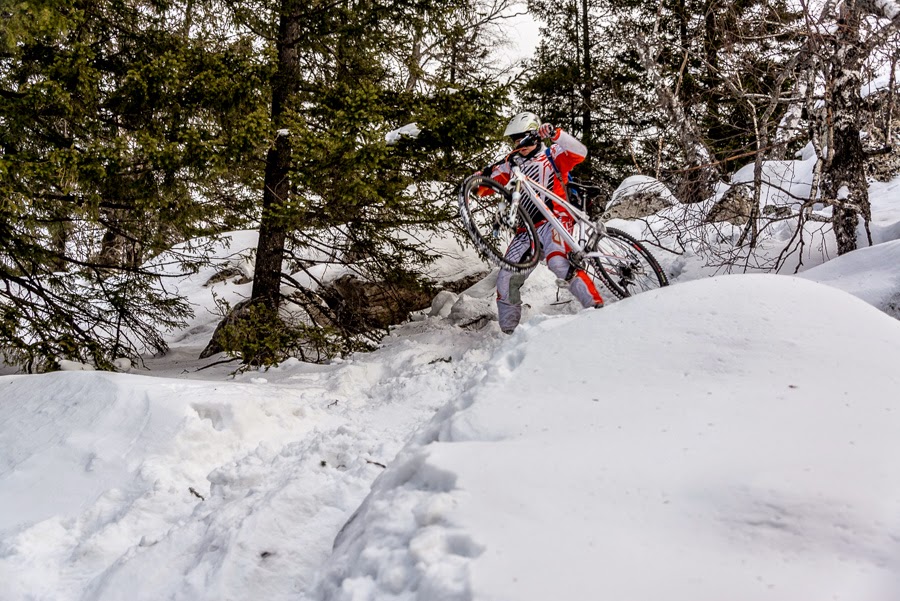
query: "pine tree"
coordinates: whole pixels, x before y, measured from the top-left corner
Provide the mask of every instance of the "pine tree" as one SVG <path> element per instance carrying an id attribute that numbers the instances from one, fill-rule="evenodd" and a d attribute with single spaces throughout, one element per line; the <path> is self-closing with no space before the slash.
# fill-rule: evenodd
<path id="1" fill-rule="evenodd" d="M 397 48 L 410 47 L 440 33 L 438 48 L 453 50 L 459 29 L 439 27 L 441 15 L 460 15 L 430 2 L 343 2 L 320 6 L 289 0 L 281 0 L 274 13 L 278 26 L 274 39 L 270 143 L 267 159 L 255 277 L 250 312 L 267 314 L 274 323 L 284 319 L 284 284 L 294 287 L 292 302 L 300 303 L 309 318 L 297 335 L 326 327 L 335 332 L 335 351 L 352 349 L 351 329 L 331 310 L 331 319 L 316 317 L 328 312 L 327 300 L 296 284 L 284 275 L 285 262 L 303 270 L 305 250 L 315 248 L 330 255 L 333 261 L 361 266 L 360 277 L 407 284 L 418 281 L 419 267 L 430 259 L 428 248 L 404 232 L 443 228 L 452 217 L 451 185 L 444 184 L 436 197 L 432 186 L 413 186 L 435 180 L 454 182 L 471 171 L 471 155 L 481 151 L 497 129 L 497 111 L 505 91 L 468 73 L 450 70 L 455 86 L 451 89 L 435 86 L 420 62 L 424 56 L 412 50 L 398 62 Z M 384 135 L 410 121 L 418 123 L 422 134 L 391 144 Z M 266 356 L 243 357 L 253 363 L 279 360 L 269 352 L 273 345 L 263 345 Z M 447 76 L 443 61 L 436 77 Z M 273 333 L 287 324 L 272 326 Z M 453 63 L 454 70 L 465 64 Z"/>
<path id="2" fill-rule="evenodd" d="M 242 165 L 255 150 L 258 129 L 265 124 L 258 84 L 263 78 L 249 46 L 241 40 L 192 35 L 190 20 L 202 30 L 199 2 L 189 15 L 177 15 L 158 3 L 66 0 L 11 4 L 3 10 L 0 38 L 0 204 L 0 276 L 4 280 L 0 295 L 3 312 L 0 345 L 9 359 L 36 368 L 52 367 L 58 359 L 78 359 L 107 368 L 115 357 L 165 348 L 161 332 L 177 324 L 190 312 L 183 300 L 166 292 L 159 279 L 173 268 L 149 262 L 176 243 L 229 226 L 247 208 L 237 201 L 247 183 Z M 230 209 L 210 211 L 210 205 L 229 201 Z"/>
<path id="3" fill-rule="evenodd" d="M 483 72 L 486 45 L 467 24 L 473 3 L 393 2 L 338 2 L 194 0 L 184 3 L 41 0 L 11 5 L 0 13 L 0 191 L 4 224 L 0 227 L 3 316 L 0 343 L 11 360 L 49 368 L 60 358 L 88 360 L 105 367 L 118 355 L 165 348 L 161 332 L 178 324 L 189 312 L 182 299 L 167 292 L 161 278 L 177 270 L 162 259 L 174 244 L 259 222 L 261 231 L 255 287 L 256 321 L 278 326 L 277 311 L 283 304 L 284 267 L 308 268 L 305 252 L 311 247 L 340 261 L 365 265 L 366 277 L 418 281 L 418 267 L 434 256 L 403 230 L 443 228 L 452 215 L 451 186 L 472 168 L 473 160 L 495 136 L 505 91 Z M 433 51 L 398 64 L 396 51 L 409 41 L 413 23 Z M 423 134 L 389 145 L 384 134 L 408 122 L 419 122 Z M 291 297 L 327 314 L 331 308 L 309 290 L 297 285 Z M 304 332 L 328 341 L 318 317 Z M 416 61 L 425 56 L 437 56 L 437 69 Z M 331 330 L 346 333 L 339 321 L 325 319 Z M 445 184 L 413 186 L 437 180 Z"/>
<path id="4" fill-rule="evenodd" d="M 522 95 L 587 139 L 592 158 L 591 173 L 613 185 L 624 175 L 636 170 L 673 181 L 685 201 L 704 199 L 710 188 L 710 179 L 726 168 L 721 163 L 756 146 L 753 107 L 745 101 L 749 94 L 768 95 L 778 75 L 778 48 L 786 44 L 788 26 L 795 17 L 781 3 L 752 1 L 733 3 L 681 0 L 660 2 L 592 0 L 588 2 L 554 3 L 532 0 L 531 9 L 546 18 L 544 41 L 532 65 L 532 75 L 522 89 Z M 584 132 L 584 123 L 591 123 L 591 132 Z M 791 80 L 778 85 L 790 87 Z"/>
<path id="5" fill-rule="evenodd" d="M 564 3 L 530 0 L 529 11 L 541 16 L 547 25 L 542 30 L 541 42 L 529 66 L 528 76 L 517 91 L 524 107 L 533 107 L 544 120 L 561 126 L 582 139 L 588 148 L 588 160 L 579 167 L 576 174 L 602 184 L 610 193 L 623 178 L 651 162 L 645 158 L 643 141 L 647 131 L 658 131 L 660 123 L 655 101 L 640 73 L 640 65 L 631 45 L 622 43 L 626 30 L 611 4 L 602 0 L 572 0 Z M 652 149 L 648 156 L 656 156 Z"/>

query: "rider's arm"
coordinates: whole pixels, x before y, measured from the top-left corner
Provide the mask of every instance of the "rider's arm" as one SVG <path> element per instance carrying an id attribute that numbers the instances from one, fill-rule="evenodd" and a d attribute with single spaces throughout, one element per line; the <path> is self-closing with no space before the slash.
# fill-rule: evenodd
<path id="1" fill-rule="evenodd" d="M 551 147 L 551 152 L 556 163 L 560 171 L 567 172 L 584 160 L 587 154 L 587 148 L 583 143 L 573 136 L 560 128 L 558 128 L 552 137 L 553 143 Z"/>
<path id="2" fill-rule="evenodd" d="M 511 175 L 509 167 L 506 163 L 496 163 L 498 164 L 488 166 L 475 172 L 471 175 L 482 175 L 488 177 L 497 182 L 502 186 L 508 185 Z M 487 196 L 495 192 L 486 186 L 480 186 L 477 193 L 480 196 Z"/>
<path id="3" fill-rule="evenodd" d="M 506 185 L 510 181 L 511 177 L 511 173 L 509 167 L 505 162 L 503 164 L 495 167 L 492 172 L 490 177 L 502 185 Z"/>
<path id="4" fill-rule="evenodd" d="M 492 179 L 505 186 L 510 181 L 511 173 L 508 165 L 505 162 L 498 165 L 494 165 L 492 170 L 488 176 Z M 479 190 L 479 195 L 484 196 L 494 192 L 490 189 L 482 186 Z"/>

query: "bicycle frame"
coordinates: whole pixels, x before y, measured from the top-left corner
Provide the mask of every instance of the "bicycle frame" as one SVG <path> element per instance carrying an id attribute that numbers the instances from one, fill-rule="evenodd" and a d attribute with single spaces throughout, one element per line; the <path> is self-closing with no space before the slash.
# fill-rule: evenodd
<path id="1" fill-rule="evenodd" d="M 587 214 L 553 192 L 526 176 L 518 165 L 511 165 L 512 176 L 510 182 L 513 186 L 512 201 L 509 216 L 514 217 L 522 195 L 523 188 L 528 198 L 554 230 L 558 232 L 561 237 L 578 257 L 597 257 L 606 256 L 601 253 L 595 252 L 585 254 L 585 246 L 577 241 L 566 229 L 541 198 L 542 193 L 555 203 L 560 203 L 573 217 L 577 225 L 587 230 L 590 235 L 604 236 L 605 227 L 601 221 L 593 222 Z"/>
<path id="2" fill-rule="evenodd" d="M 563 243 L 570 263 L 577 270 L 584 270 L 590 278 L 601 281 L 617 298 L 625 298 L 639 292 L 668 285 L 668 279 L 657 261 L 638 239 L 621 230 L 605 226 L 602 216 L 593 221 L 588 213 L 524 173 L 522 166 L 511 153 L 500 163 L 492 165 L 491 170 L 505 162 L 508 168 L 505 185 L 489 177 L 486 169 L 467 178 L 459 188 L 459 203 L 460 215 L 468 233 L 482 256 L 490 262 L 513 273 L 527 273 L 542 259 L 541 240 L 532 221 L 549 226 L 555 234 L 553 246 Z M 513 244 L 522 239 L 530 241 L 533 252 L 522 255 L 509 255 Z M 494 193 L 498 193 L 499 201 L 481 200 Z M 551 208 L 568 212 L 564 218 L 558 217 Z M 532 204 L 523 206 L 524 198 Z"/>

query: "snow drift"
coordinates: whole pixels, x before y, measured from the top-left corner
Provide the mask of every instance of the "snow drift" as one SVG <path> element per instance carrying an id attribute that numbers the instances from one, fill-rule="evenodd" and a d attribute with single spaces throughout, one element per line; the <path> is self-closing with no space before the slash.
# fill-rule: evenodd
<path id="1" fill-rule="evenodd" d="M 363 507 L 343 530 L 321 591 L 323 599 L 545 600 L 550 599 L 708 600 L 735 599 L 841 599 L 892 600 L 900 597 L 900 488 L 894 459 L 900 454 L 900 374 L 900 323 L 848 294 L 796 278 L 772 276 L 728 276 L 657 290 L 595 312 L 541 321 L 515 335 L 491 360 L 487 376 L 435 419 L 378 480 Z"/>

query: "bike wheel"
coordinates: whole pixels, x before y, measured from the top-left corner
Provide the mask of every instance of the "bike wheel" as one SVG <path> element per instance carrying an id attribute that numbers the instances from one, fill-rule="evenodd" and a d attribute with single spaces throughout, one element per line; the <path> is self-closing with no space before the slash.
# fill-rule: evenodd
<path id="1" fill-rule="evenodd" d="M 535 226 L 520 204 L 512 224 L 507 217 L 512 200 L 510 192 L 495 180 L 479 175 L 475 175 L 468 178 L 461 187 L 459 197 L 459 205 L 460 215 L 468 233 L 482 256 L 492 263 L 513 272 L 524 272 L 534 267 L 540 259 L 540 243 Z M 511 242 L 518 234 L 526 251 L 518 258 L 512 258 L 506 255 Z"/>
<path id="2" fill-rule="evenodd" d="M 669 285 L 667 277 L 657 261 L 641 242 L 622 231 L 615 228 L 607 227 L 607 234 L 599 239 L 593 248 L 587 249 L 590 253 L 598 253 L 588 259 L 589 272 L 592 277 L 599 277 L 610 290 L 621 299 L 645 291 Z"/>

